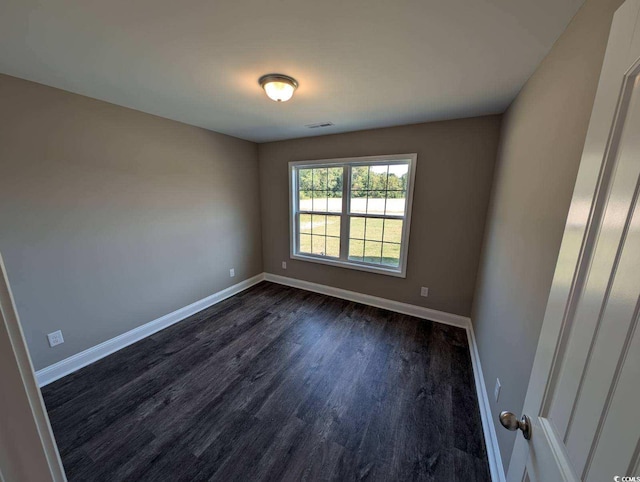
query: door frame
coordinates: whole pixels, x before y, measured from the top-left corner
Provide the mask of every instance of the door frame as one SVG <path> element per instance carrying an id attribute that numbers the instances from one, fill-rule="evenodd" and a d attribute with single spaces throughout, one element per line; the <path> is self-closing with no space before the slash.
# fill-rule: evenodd
<path id="1" fill-rule="evenodd" d="M 628 93 L 628 66 L 632 64 L 631 53 L 639 51 L 640 41 L 638 32 L 634 32 L 640 8 L 640 0 L 627 0 L 615 13 L 613 20 L 583 152 L 547 304 L 525 401 L 523 412 L 531 415 L 535 431 L 545 430 L 540 425 L 536 426 L 538 415 L 544 411 L 550 390 L 553 386 L 559 371 L 559 357 L 564 351 L 577 304 L 587 279 L 614 171 L 618 143 L 621 133 L 621 120 L 625 114 L 626 104 L 623 100 Z M 510 482 L 523 480 L 529 453 L 529 445 L 523 437 L 518 436 L 512 453 L 506 479 Z M 551 447 L 557 450 L 556 457 L 567 481 L 577 479 L 561 447 Z M 620 73 L 627 71 L 621 83 Z"/>
<path id="2" fill-rule="evenodd" d="M 20 324 L 18 315 L 10 288 L 3 260 L 0 253 L 0 346 L 3 352 L 2 378 L 0 376 L 0 406 L 3 412 L 0 416 L 0 480 L 16 481 L 38 480 L 44 482 L 66 482 L 66 477 L 41 393 L 36 380 L 33 367 Z"/>

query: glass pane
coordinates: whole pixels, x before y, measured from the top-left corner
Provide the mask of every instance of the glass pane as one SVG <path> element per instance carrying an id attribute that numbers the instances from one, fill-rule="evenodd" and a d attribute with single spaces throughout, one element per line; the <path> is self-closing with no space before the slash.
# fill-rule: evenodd
<path id="1" fill-rule="evenodd" d="M 312 209 L 312 191 L 300 191 L 299 194 L 299 210 L 304 211 L 311 211 Z"/>
<path id="2" fill-rule="evenodd" d="M 365 241 L 364 257 L 364 261 L 366 262 L 379 264 L 381 263 L 382 243 L 375 241 Z"/>
<path id="3" fill-rule="evenodd" d="M 335 168 L 328 168 L 328 172 L 327 189 L 333 193 L 340 197 L 342 196 L 343 180 L 343 167 L 337 167 Z"/>
<path id="4" fill-rule="evenodd" d="M 389 166 L 387 165 L 374 165 L 370 166 L 369 175 L 368 190 L 387 190 L 387 177 Z"/>
<path id="5" fill-rule="evenodd" d="M 364 239 L 364 233 L 366 218 L 358 217 L 352 217 L 350 220 L 350 238 Z"/>
<path id="6" fill-rule="evenodd" d="M 298 187 L 300 191 L 307 190 L 312 190 L 312 169 L 299 169 Z"/>
<path id="7" fill-rule="evenodd" d="M 405 215 L 406 191 L 388 191 L 387 194 L 388 196 L 386 206 L 386 215 Z"/>
<path id="8" fill-rule="evenodd" d="M 402 235 L 403 221 L 394 219 L 386 219 L 384 222 L 384 242 L 401 243 Z M 389 200 L 386 201 L 389 202 Z"/>
<path id="9" fill-rule="evenodd" d="M 312 221 L 311 215 L 307 214 L 300 214 L 299 219 L 299 232 L 302 233 L 311 233 Z"/>
<path id="10" fill-rule="evenodd" d="M 363 261 L 364 241 L 351 239 L 349 241 L 349 256 L 348 256 L 350 260 Z"/>
<path id="11" fill-rule="evenodd" d="M 323 191 L 327 189 L 327 174 L 328 168 L 314 168 L 313 171 L 313 190 L 321 190 Z"/>
<path id="12" fill-rule="evenodd" d="M 300 242 L 299 251 L 302 253 L 311 253 L 311 235 L 307 234 L 300 234 Z"/>
<path id="13" fill-rule="evenodd" d="M 367 212 L 369 214 L 384 214 L 385 210 L 385 199 L 386 195 L 385 191 L 368 191 Z"/>
<path id="14" fill-rule="evenodd" d="M 351 190 L 368 190 L 368 178 L 369 170 L 368 166 L 356 166 L 351 168 Z"/>
<path id="15" fill-rule="evenodd" d="M 408 168 L 408 164 L 401 164 L 397 165 L 389 165 L 389 173 L 387 189 L 390 190 L 407 190 Z"/>
<path id="16" fill-rule="evenodd" d="M 328 193 L 329 197 L 328 198 L 328 205 L 327 210 L 328 212 L 332 212 L 341 213 L 342 211 L 342 200 L 341 191 L 339 197 L 330 197 L 334 195 L 335 194 L 330 191 Z"/>
<path id="17" fill-rule="evenodd" d="M 313 211 L 326 212 L 327 210 L 327 191 L 313 191 Z"/>
<path id="18" fill-rule="evenodd" d="M 340 237 L 340 227 L 341 220 L 340 216 L 326 216 L 326 234 L 329 236 L 335 236 Z"/>
<path id="19" fill-rule="evenodd" d="M 357 213 L 366 214 L 367 191 L 356 191 L 352 190 L 351 194 L 350 207 L 350 213 Z"/>
<path id="20" fill-rule="evenodd" d="M 366 221 L 366 225 L 365 240 L 371 240 L 382 241 L 384 219 L 368 218 Z"/>
<path id="21" fill-rule="evenodd" d="M 320 255 L 324 255 L 325 253 L 325 236 L 319 236 L 313 235 L 312 238 L 312 253 L 315 254 Z"/>
<path id="22" fill-rule="evenodd" d="M 329 235 L 326 239 L 326 255 L 338 258 L 340 255 L 340 239 L 336 237 L 329 237 Z"/>
<path id="23" fill-rule="evenodd" d="M 324 236 L 326 233 L 326 216 L 322 215 L 318 215 L 314 214 L 312 217 L 312 235 L 320 235 Z"/>
<path id="24" fill-rule="evenodd" d="M 400 250 L 401 245 L 399 244 L 383 243 L 382 259 L 382 263 L 386 265 L 397 267 L 399 266 Z"/>

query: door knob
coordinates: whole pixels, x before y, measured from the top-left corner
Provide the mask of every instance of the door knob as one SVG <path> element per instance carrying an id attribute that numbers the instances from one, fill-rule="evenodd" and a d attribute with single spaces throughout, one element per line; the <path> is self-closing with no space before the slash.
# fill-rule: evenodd
<path id="1" fill-rule="evenodd" d="M 526 440 L 530 440 L 531 437 L 532 427 L 530 419 L 527 415 L 523 415 L 519 421 L 516 416 L 516 415 L 508 411 L 504 411 L 500 413 L 499 418 L 502 426 L 511 431 L 514 431 L 519 429 L 522 431 L 523 435 Z"/>

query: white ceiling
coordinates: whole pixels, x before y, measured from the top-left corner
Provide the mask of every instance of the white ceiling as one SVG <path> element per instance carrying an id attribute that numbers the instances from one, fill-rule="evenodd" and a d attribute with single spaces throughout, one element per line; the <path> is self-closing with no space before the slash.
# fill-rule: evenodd
<path id="1" fill-rule="evenodd" d="M 503 112 L 569 22 L 584 0 L 2 0 L 0 7 L 0 72 L 254 141 L 266 141 Z M 279 105 L 269 100 L 257 84 L 258 77 L 271 71 L 294 76 L 301 85 L 291 101 Z M 335 127 L 309 130 L 305 124 L 332 121 Z"/>

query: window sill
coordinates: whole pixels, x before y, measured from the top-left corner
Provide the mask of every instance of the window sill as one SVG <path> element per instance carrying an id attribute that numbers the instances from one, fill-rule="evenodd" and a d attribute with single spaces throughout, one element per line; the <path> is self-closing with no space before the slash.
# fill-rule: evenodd
<path id="1" fill-rule="evenodd" d="M 397 269 L 381 267 L 340 260 L 336 260 L 309 255 L 295 254 L 291 254 L 290 257 L 292 259 L 311 262 L 321 264 L 343 268 L 368 272 L 402 278 L 406 278 L 406 271 Z"/>

